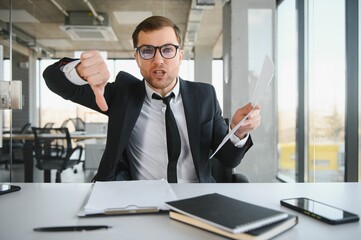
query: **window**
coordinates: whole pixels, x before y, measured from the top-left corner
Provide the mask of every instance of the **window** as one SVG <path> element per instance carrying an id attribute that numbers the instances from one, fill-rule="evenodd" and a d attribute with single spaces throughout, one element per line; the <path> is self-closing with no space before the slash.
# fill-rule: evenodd
<path id="1" fill-rule="evenodd" d="M 282 180 L 290 181 L 328 182 L 335 182 L 344 181 L 345 171 L 345 86 L 346 81 L 345 8 L 345 1 L 339 0 L 328 1 L 324 0 L 302 1 L 286 0 L 279 3 L 278 10 L 277 54 L 278 92 L 278 156 L 279 160 L 278 175 Z M 297 149 L 298 145 L 303 145 L 297 135 L 305 128 L 305 149 Z M 296 126 L 297 117 L 304 119 L 303 126 Z M 300 105 L 299 99 L 304 99 L 305 107 L 297 112 Z M 304 159 L 300 159 L 297 151 L 305 151 Z M 304 26 L 303 30 L 296 28 Z M 299 168 L 305 165 L 304 170 Z M 304 35 L 299 34 L 304 30 Z M 300 76 L 305 76 L 301 80 Z"/>
<path id="2" fill-rule="evenodd" d="M 223 109 L 223 60 L 213 60 L 212 65 L 212 84 L 215 88 L 217 96 L 221 109 Z"/>
<path id="3" fill-rule="evenodd" d="M 359 143 L 358 150 L 358 167 L 359 165 L 358 172 L 358 181 L 361 182 L 361 140 L 360 142 L 361 136 L 361 131 L 357 131 L 359 132 L 359 140 L 358 145 Z M 359 38 L 358 45 L 359 49 L 361 45 L 361 14 L 360 16 L 361 10 L 361 5 L 359 2 L 358 4 L 359 8 L 358 11 L 359 15 L 358 16 L 358 35 L 359 33 L 358 40 Z M 359 51 L 358 56 L 358 87 L 359 85 L 358 92 L 360 93 L 361 91 L 361 62 L 360 49 Z M 361 129 L 361 115 L 360 117 L 361 109 L 361 99 L 360 94 L 359 94 L 358 98 L 359 100 L 358 104 L 359 108 L 358 111 L 359 115 L 358 117 L 359 121 L 358 126 L 359 124 L 359 129 Z"/>
<path id="4" fill-rule="evenodd" d="M 71 102 L 72 101 L 67 101 L 62 98 L 49 90 L 44 81 L 41 77 L 40 86 L 40 95 L 38 104 L 39 104 L 38 108 L 40 109 L 40 126 L 44 126 L 45 123 L 49 122 L 53 122 L 55 123 L 54 127 L 60 127 L 65 120 L 69 118 L 76 118 L 78 113 L 77 108 L 78 108 L 76 104 Z M 39 66 L 40 70 L 38 71 L 42 74 L 46 67 L 56 62 L 58 60 L 41 60 Z"/>
<path id="5" fill-rule="evenodd" d="M 277 58 L 276 67 L 277 76 L 278 120 L 278 174 L 277 174 L 280 179 L 287 181 L 296 181 L 296 122 L 297 96 L 298 92 L 297 87 L 298 78 L 297 73 L 297 40 L 296 17 L 296 11 L 295 0 L 291 0 L 285 1 L 278 7 L 277 15 L 278 23 L 277 33 L 276 60 Z"/>
<path id="6" fill-rule="evenodd" d="M 345 142 L 344 138 L 345 128 L 345 49 L 345 1 L 341 0 L 334 0 L 330 1 L 320 0 L 309 1 L 308 12 L 309 19 L 308 36 L 309 49 L 307 49 L 309 66 L 308 65 L 309 119 L 309 125 L 308 140 L 309 144 L 308 175 L 309 181 L 314 182 L 335 182 L 344 181 L 344 146 Z"/>

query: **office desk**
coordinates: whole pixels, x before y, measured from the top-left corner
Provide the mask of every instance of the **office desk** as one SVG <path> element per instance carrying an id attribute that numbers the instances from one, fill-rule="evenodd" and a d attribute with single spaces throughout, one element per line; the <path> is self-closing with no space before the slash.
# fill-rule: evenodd
<path id="1" fill-rule="evenodd" d="M 33 182 L 34 158 L 33 160 L 33 148 L 34 134 L 12 134 L 12 139 L 15 140 L 24 140 L 25 142 L 23 151 L 24 167 L 24 182 Z M 105 134 L 97 134 L 77 133 L 70 133 L 70 137 L 75 141 L 82 141 L 90 139 L 102 140 L 106 139 L 107 135 Z M 3 139 L 6 140 L 10 140 L 10 134 L 3 134 Z"/>
<path id="2" fill-rule="evenodd" d="M 76 132 L 78 133 L 70 133 L 70 137 L 76 141 L 81 141 L 91 139 L 106 139 L 107 135 L 106 134 L 102 134 L 96 133 L 98 134 L 92 134 L 82 133 Z M 15 140 L 34 140 L 34 135 L 32 134 L 12 134 L 12 139 Z M 6 140 L 10 140 L 10 134 L 6 133 L 7 134 L 3 134 L 3 139 Z"/>
<path id="3" fill-rule="evenodd" d="M 79 218 L 75 215 L 82 205 L 91 186 L 91 183 L 21 183 L 22 191 L 0 196 L 0 239 L 5 240 L 20 240 L 24 239 L 49 240 L 75 239 L 80 240 L 105 240 L 134 239 L 161 240 L 165 239 L 180 240 L 219 240 L 225 238 L 170 219 L 167 214 L 153 214 L 118 216 Z M 263 206 L 288 212 L 299 216 L 299 223 L 293 228 L 275 238 L 281 240 L 310 240 L 314 239 L 321 240 L 360 239 L 361 231 L 361 226 L 359 222 L 333 226 L 302 215 L 279 205 L 280 199 L 292 197 L 303 196 L 325 202 L 356 213 L 361 216 L 361 183 L 322 183 L 310 184 L 300 183 L 296 184 L 290 183 L 260 183 L 238 184 L 232 183 L 230 184 L 170 184 L 179 198 L 190 197 L 203 194 L 215 192 Z M 83 232 L 62 232 L 50 233 L 33 231 L 34 227 L 62 225 L 75 225 L 79 224 L 103 224 L 112 226 L 112 229 Z"/>

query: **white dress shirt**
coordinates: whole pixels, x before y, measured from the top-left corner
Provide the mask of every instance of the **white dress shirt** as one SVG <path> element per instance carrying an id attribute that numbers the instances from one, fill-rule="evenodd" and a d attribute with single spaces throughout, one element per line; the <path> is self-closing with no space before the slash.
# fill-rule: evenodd
<path id="1" fill-rule="evenodd" d="M 166 133 L 165 117 L 166 105 L 160 100 L 153 99 L 152 96 L 155 92 L 145 83 L 146 95 L 141 112 L 130 137 L 129 144 L 130 151 L 136 161 L 132 163 L 134 167 L 137 179 L 167 179 L 167 171 L 168 159 Z M 177 164 L 177 174 L 178 182 L 198 182 L 189 143 L 185 116 L 182 98 L 179 92 L 179 80 L 172 91 L 176 96 L 170 100 L 170 106 L 176 120 L 181 140 L 181 149 L 179 158 Z"/>

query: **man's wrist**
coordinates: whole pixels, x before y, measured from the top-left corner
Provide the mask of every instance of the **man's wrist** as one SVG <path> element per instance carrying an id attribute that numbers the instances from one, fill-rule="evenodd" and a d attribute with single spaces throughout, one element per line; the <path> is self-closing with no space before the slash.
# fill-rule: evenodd
<path id="1" fill-rule="evenodd" d="M 80 60 L 76 60 L 70 62 L 65 65 L 62 66 L 61 69 L 64 73 L 67 79 L 73 83 L 77 85 L 83 85 L 87 84 L 87 81 L 81 78 L 77 72 L 76 67 L 80 62 Z"/>
<path id="2" fill-rule="evenodd" d="M 247 134 L 243 139 L 239 139 L 236 135 L 232 134 L 230 138 L 231 141 L 235 146 L 240 148 L 244 146 L 246 143 L 249 137 L 249 133 L 247 133 Z"/>

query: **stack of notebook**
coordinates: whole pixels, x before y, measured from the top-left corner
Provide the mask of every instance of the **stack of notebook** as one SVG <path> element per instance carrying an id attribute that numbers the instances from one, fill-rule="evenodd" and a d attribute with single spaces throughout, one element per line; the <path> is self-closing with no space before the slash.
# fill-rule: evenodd
<path id="1" fill-rule="evenodd" d="M 215 193 L 196 197 L 167 202 L 165 203 L 170 209 L 170 216 L 171 218 L 208 231 L 233 239 L 269 239 L 291 228 L 296 225 L 298 221 L 297 216 L 291 215 L 284 212 L 263 207 L 245 202 Z"/>

